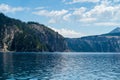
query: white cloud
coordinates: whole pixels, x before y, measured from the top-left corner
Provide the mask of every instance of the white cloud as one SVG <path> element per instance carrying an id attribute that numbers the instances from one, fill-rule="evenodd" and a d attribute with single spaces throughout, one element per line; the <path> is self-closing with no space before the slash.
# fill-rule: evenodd
<path id="1" fill-rule="evenodd" d="M 6 4 L 0 4 L 0 12 L 7 13 L 12 13 L 25 10 L 25 8 L 21 7 L 12 7 Z"/>
<path id="2" fill-rule="evenodd" d="M 69 30 L 64 28 L 58 29 L 51 27 L 50 28 L 52 29 L 65 37 L 72 38 L 76 38 L 84 36 L 84 35 L 80 33 L 73 30 Z"/>
<path id="3" fill-rule="evenodd" d="M 114 6 L 116 7 L 108 6 L 102 4 L 97 6 L 96 6 L 85 14 L 85 15 L 89 17 L 89 16 L 93 16 L 91 17 L 96 16 L 100 16 L 100 18 L 102 14 L 102 16 L 106 13 L 112 13 L 111 15 L 111 17 L 114 11 L 115 10 L 117 9 L 117 11 L 119 7 Z M 106 15 L 106 17 L 107 17 L 107 16 Z"/>
<path id="4" fill-rule="evenodd" d="M 115 5 L 109 5 L 108 6 L 109 2 L 108 3 L 104 1 L 104 2 L 101 3 L 95 6 L 91 9 L 85 8 L 87 7 L 82 7 L 71 10 L 71 15 L 64 19 L 64 20 L 68 21 L 66 20 L 69 19 L 72 21 L 76 22 L 76 21 L 80 22 L 81 25 L 86 25 L 86 23 L 92 24 L 97 23 L 96 26 L 99 25 L 101 25 L 101 27 L 103 23 L 103 26 L 112 26 L 118 25 L 118 22 L 120 22 L 120 20 L 118 16 L 120 15 L 120 6 L 119 4 Z M 68 13 L 69 15 L 69 12 Z"/>
<path id="5" fill-rule="evenodd" d="M 94 25 L 99 26 L 120 26 L 120 23 L 114 22 L 100 22 L 98 23 L 94 23 Z"/>
<path id="6" fill-rule="evenodd" d="M 81 8 L 74 8 L 70 9 L 70 11 L 66 14 L 63 16 L 63 20 L 66 21 L 71 21 L 73 19 L 71 18 L 75 18 L 77 19 L 75 20 L 76 22 L 78 18 L 78 22 L 82 16 L 85 12 L 87 8 L 83 7 L 79 7 Z M 70 12 L 71 11 L 73 12 Z"/>
<path id="7" fill-rule="evenodd" d="M 40 10 L 32 13 L 34 14 L 42 16 L 53 17 L 61 16 L 67 13 L 68 11 L 63 9 L 59 11 L 55 10 L 50 11 L 46 10 Z"/>
<path id="8" fill-rule="evenodd" d="M 96 21 L 96 18 L 83 18 L 78 21 L 85 23 L 92 22 Z"/>
<path id="9" fill-rule="evenodd" d="M 74 9 L 73 15 L 83 15 L 83 13 L 88 9 L 84 7 L 81 7 L 79 8 Z"/>
<path id="10" fill-rule="evenodd" d="M 63 20 L 68 21 L 70 21 L 70 18 L 72 14 L 68 13 L 70 14 L 65 14 L 67 15 L 63 16 Z"/>
<path id="11" fill-rule="evenodd" d="M 89 22 L 93 22 L 97 20 L 96 17 L 94 17 L 90 16 L 89 10 L 88 12 L 86 7 L 79 7 L 81 8 L 77 8 L 73 9 L 73 13 L 72 11 L 71 15 L 68 15 L 68 14 L 64 17 L 64 21 L 65 19 L 66 21 L 71 19 L 72 17 L 72 20 L 77 21 L 82 23 L 87 22 L 85 23 Z M 67 15 L 67 19 L 66 17 Z M 71 18 L 70 19 L 70 17 L 71 17 Z"/>
<path id="12" fill-rule="evenodd" d="M 67 4 L 68 4 L 81 3 L 87 2 L 96 3 L 100 1 L 101 0 L 72 0 L 71 2 L 67 2 Z"/>
<path id="13" fill-rule="evenodd" d="M 83 26 L 87 25 L 87 23 L 90 25 L 95 24 L 97 26 L 101 25 L 102 26 L 111 26 L 118 25 L 118 22 L 120 22 L 120 20 L 118 16 L 120 15 L 120 4 L 118 4 L 114 5 L 115 2 L 119 2 L 120 0 L 115 1 L 117 0 L 72 0 L 73 3 L 82 2 L 80 3 L 85 2 L 92 2 L 97 4 L 91 8 L 84 7 L 76 8 L 75 7 L 73 8 L 69 7 L 71 8 L 67 10 L 64 9 L 60 10 L 51 10 L 51 11 L 40 8 L 40 10 L 35 11 L 32 13 L 40 16 L 44 16 L 47 17 L 48 20 L 49 18 L 48 23 L 52 24 L 50 23 L 54 24 L 55 23 L 61 23 L 65 21 L 67 25 L 67 22 L 69 22 L 68 25 L 71 22 L 76 24 L 76 23 L 81 25 L 85 25 Z M 67 0 L 62 0 L 63 2 L 67 2 Z M 109 23 L 110 22 L 112 23 Z"/>
<path id="14" fill-rule="evenodd" d="M 99 21 L 113 21 L 114 19 L 119 20 L 118 16 L 120 15 L 120 10 L 119 12 L 120 8 L 120 5 L 111 6 L 102 4 L 95 6 L 94 8 L 87 12 L 83 14 L 85 16 L 83 17 L 88 17 L 95 18 Z"/>
<path id="15" fill-rule="evenodd" d="M 44 10 L 40 10 L 32 13 L 40 16 L 50 17 L 48 18 L 50 18 L 48 22 L 48 23 L 52 23 L 52 24 L 57 22 L 61 20 L 61 18 L 62 20 L 64 15 L 65 19 L 67 16 L 65 17 L 65 14 L 69 13 L 68 12 L 68 10 L 63 9 L 61 10 L 50 10 L 52 11 Z"/>

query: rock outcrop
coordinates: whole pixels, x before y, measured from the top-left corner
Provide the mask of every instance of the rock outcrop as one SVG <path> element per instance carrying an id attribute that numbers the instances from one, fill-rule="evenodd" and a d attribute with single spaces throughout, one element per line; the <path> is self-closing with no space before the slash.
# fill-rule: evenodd
<path id="1" fill-rule="evenodd" d="M 61 52 L 66 50 L 67 49 L 67 45 L 65 39 L 61 35 L 49 28 L 44 25 L 34 22 L 30 22 L 26 23 L 19 20 L 10 18 L 1 13 L 0 14 L 0 51 L 11 51 L 22 52 L 26 52 L 43 51 L 59 51 Z"/>

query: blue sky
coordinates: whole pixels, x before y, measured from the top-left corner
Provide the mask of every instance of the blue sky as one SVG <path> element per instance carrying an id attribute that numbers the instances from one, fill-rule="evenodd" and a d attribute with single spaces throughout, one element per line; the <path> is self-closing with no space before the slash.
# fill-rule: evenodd
<path id="1" fill-rule="evenodd" d="M 41 24 L 43 24 L 57 31 L 65 37 L 73 37 L 71 38 L 85 36 L 90 35 L 94 35 L 103 34 L 109 32 L 113 29 L 120 26 L 120 17 L 119 19 L 120 13 L 120 0 L 0 0 L 0 12 L 1 12 L 10 17 L 19 19 L 26 22 L 29 21 L 33 21 L 38 22 Z"/>

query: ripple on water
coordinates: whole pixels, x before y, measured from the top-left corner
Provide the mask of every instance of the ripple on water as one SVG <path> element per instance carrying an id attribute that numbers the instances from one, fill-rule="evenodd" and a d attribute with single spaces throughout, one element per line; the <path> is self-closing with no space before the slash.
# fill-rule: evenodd
<path id="1" fill-rule="evenodd" d="M 6 54 L 0 54 L 0 56 L 5 56 L 1 58 L 0 61 L 2 65 L 0 65 L 1 69 L 0 70 L 0 80 L 120 80 L 120 54 L 96 54 L 75 54 L 64 54 L 56 53 L 58 54 L 47 54 L 49 53 L 43 54 L 32 53 L 28 54 L 23 53 L 21 54 L 13 53 L 9 54 L 9 52 L 6 56 Z"/>

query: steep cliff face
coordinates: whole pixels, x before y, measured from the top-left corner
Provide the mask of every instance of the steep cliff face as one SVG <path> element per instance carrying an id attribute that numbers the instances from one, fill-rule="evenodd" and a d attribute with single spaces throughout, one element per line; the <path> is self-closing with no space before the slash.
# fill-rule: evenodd
<path id="1" fill-rule="evenodd" d="M 21 31 L 17 28 L 19 27 L 16 27 L 16 26 L 12 20 L 14 19 L 10 19 L 2 14 L 1 12 L 0 14 L 0 51 L 8 51 L 8 50 L 10 47 L 12 43 L 12 41 L 14 37 L 15 33 Z M 16 21 L 17 21 L 17 20 L 16 19 Z"/>
<path id="2" fill-rule="evenodd" d="M 116 30 L 120 28 L 118 28 L 116 29 L 111 32 L 107 34 L 99 35 L 95 36 L 91 36 L 79 38 L 74 39 L 76 38 L 70 39 L 66 39 L 70 50 L 72 51 L 81 52 L 120 52 L 120 34 L 119 30 Z"/>
<path id="3" fill-rule="evenodd" d="M 67 44 L 64 37 L 63 37 L 59 34 L 57 33 L 59 32 L 55 32 L 49 28 L 43 25 L 36 23 L 32 22 L 28 22 L 28 26 L 32 29 L 34 33 L 32 34 L 37 35 L 38 39 L 39 37 L 40 42 L 45 43 L 45 44 L 49 49 L 51 51 L 63 51 L 67 49 Z"/>
<path id="4" fill-rule="evenodd" d="M 29 23 L 22 22 L 19 20 L 13 19 L 5 16 L 4 14 L 0 13 L 0 51 L 28 51 L 28 52 L 31 51 L 65 51 L 67 48 L 66 42 L 62 36 L 56 32 L 55 32 L 49 28 L 45 26 L 38 23 L 32 22 L 27 22 Z"/>
<path id="5" fill-rule="evenodd" d="M 76 39 L 67 39 L 68 45 L 71 51 L 82 52 L 120 52 L 120 37 L 116 37 L 106 36 L 93 36 L 91 37 L 87 37 Z"/>

